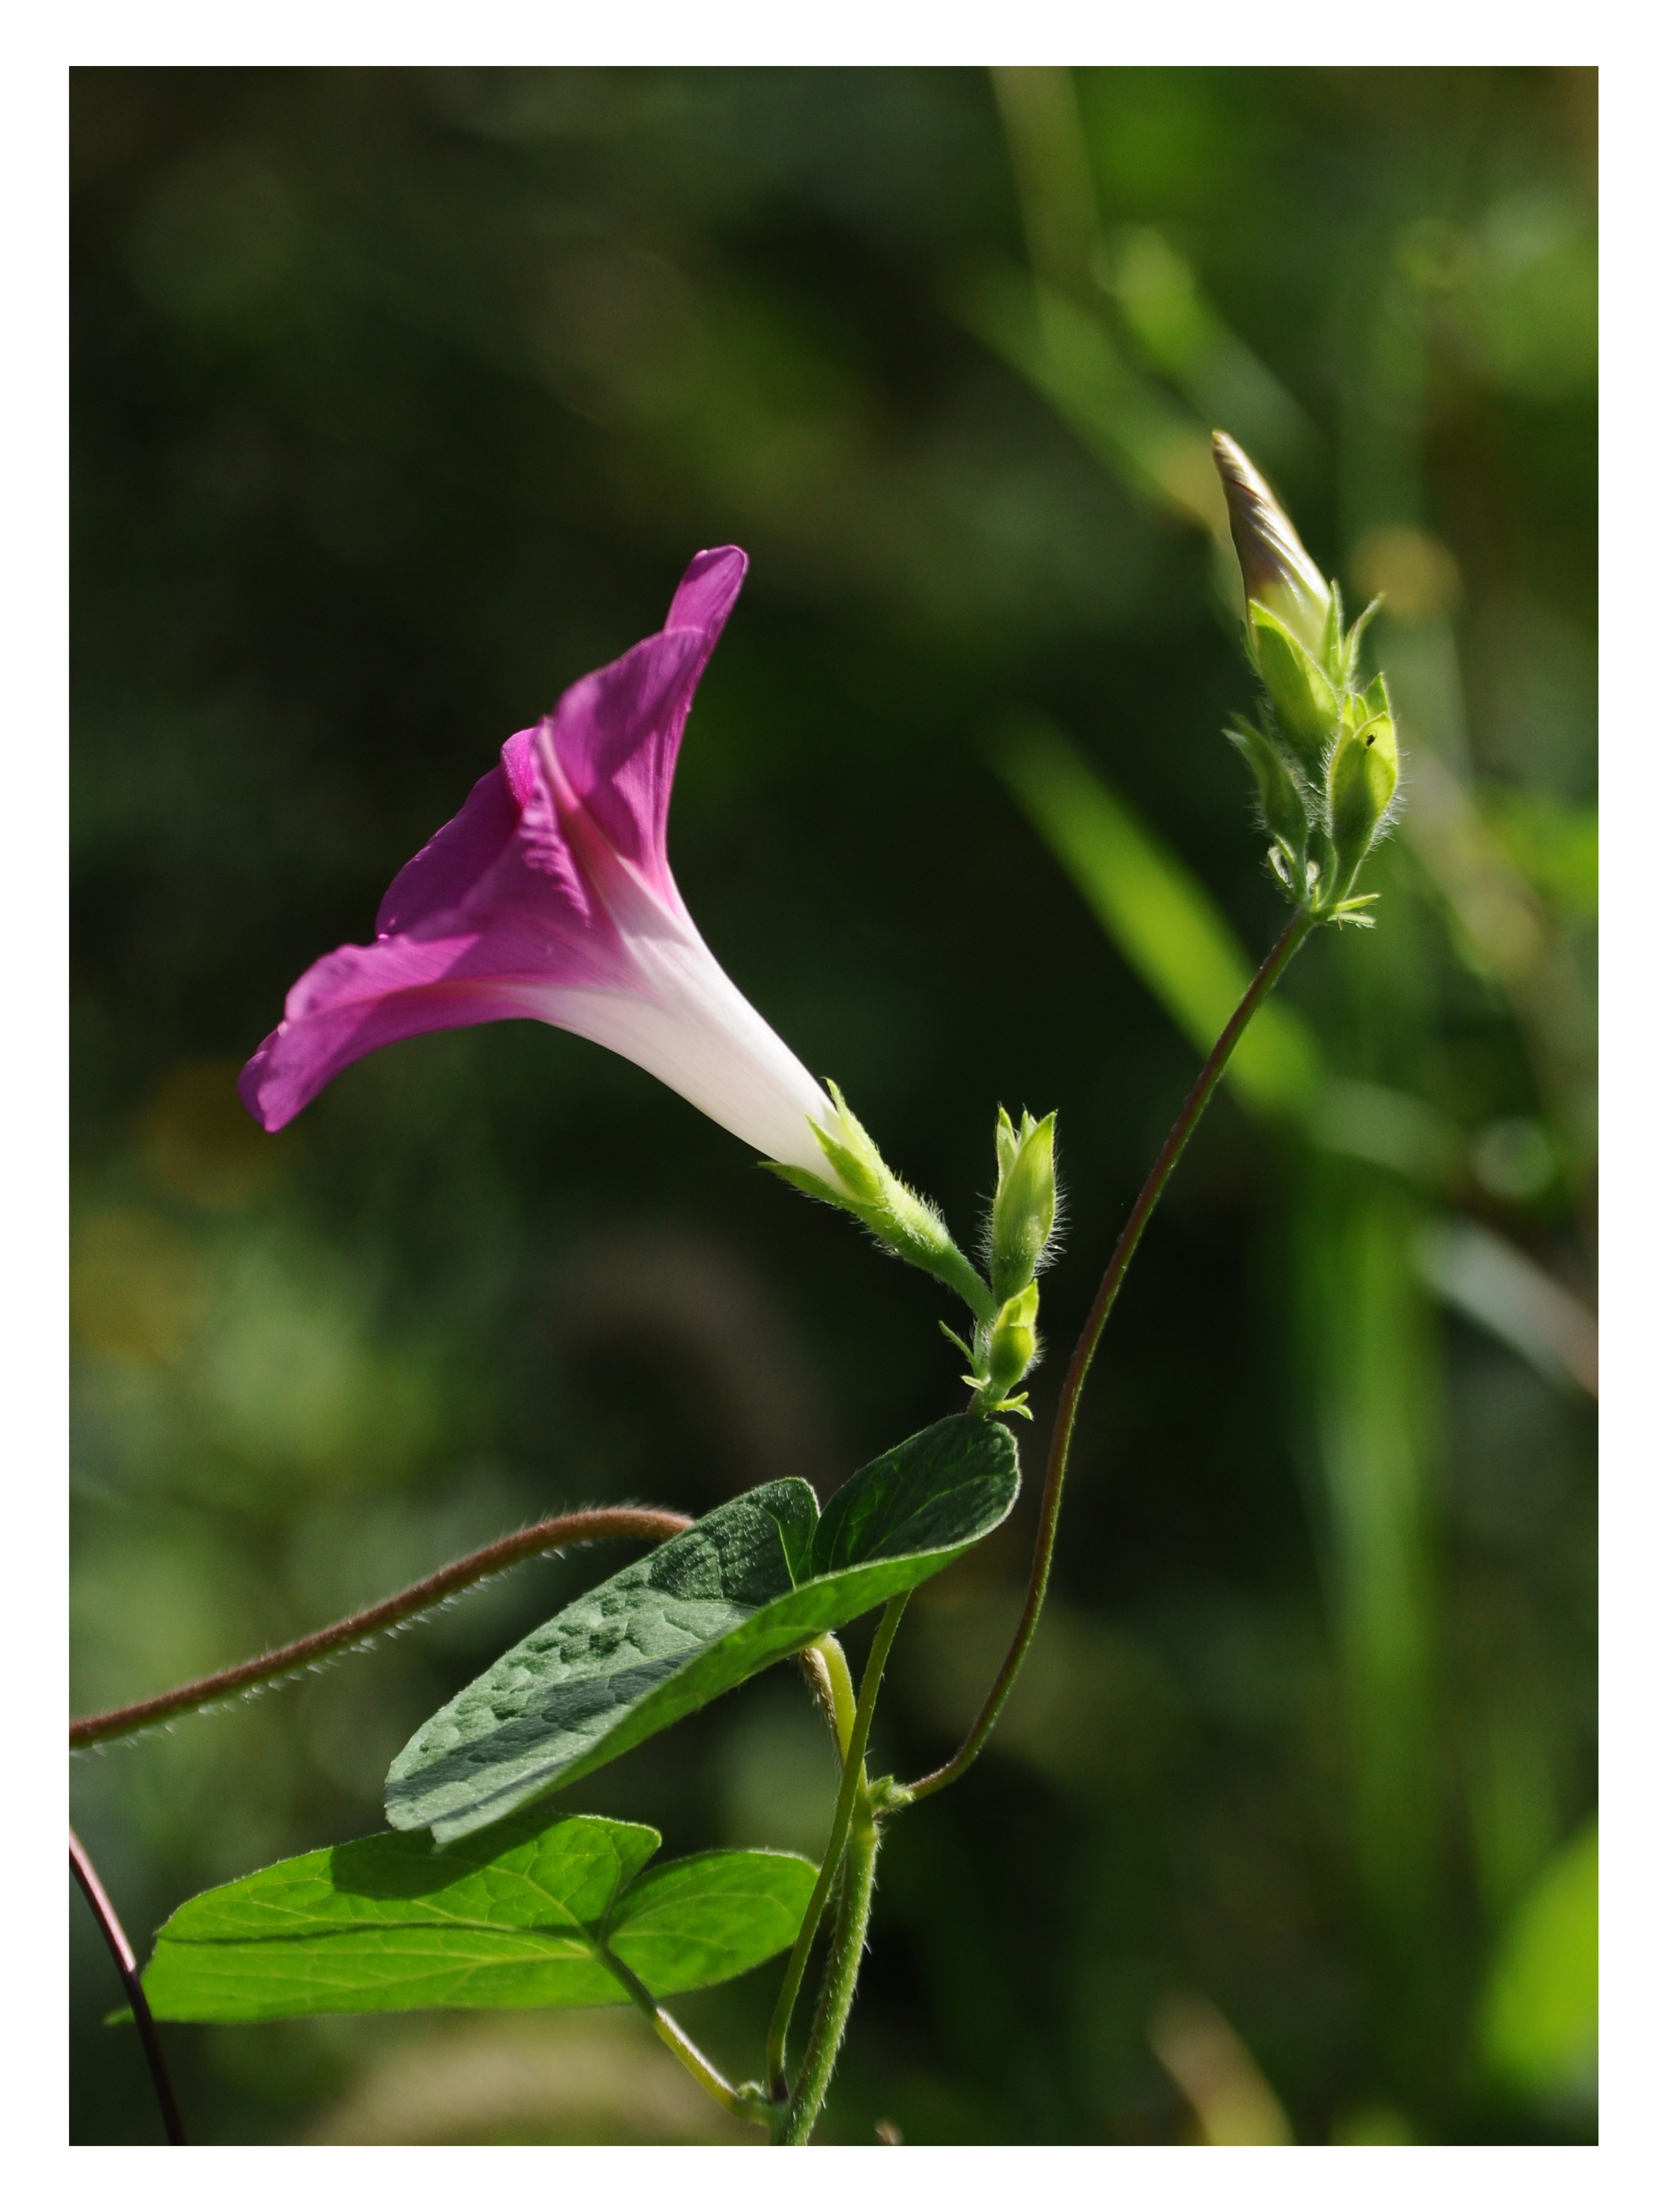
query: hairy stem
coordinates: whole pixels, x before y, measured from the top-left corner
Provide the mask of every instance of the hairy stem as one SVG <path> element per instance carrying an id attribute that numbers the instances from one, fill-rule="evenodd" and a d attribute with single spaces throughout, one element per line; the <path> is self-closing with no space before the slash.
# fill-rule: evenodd
<path id="1" fill-rule="evenodd" d="M 957 1780 L 978 1755 L 1012 1688 L 1036 1629 L 1048 1583 L 1072 1437 L 1081 1395 L 1098 1343 L 1143 1232 L 1244 1030 L 1316 922 L 1316 916 L 1300 909 L 1289 922 L 1259 969 L 1201 1069 L 1151 1170 L 1115 1246 L 1066 1371 L 1051 1438 L 1039 1524 L 1022 1616 L 994 1683 L 960 1749 L 945 1765 L 915 1783 L 894 1790 L 888 1801 L 895 1809 L 919 1801 Z"/>
<path id="2" fill-rule="evenodd" d="M 665 1540 L 691 1525 L 688 1516 L 654 1508 L 593 1509 L 551 1518 L 490 1544 L 395 1595 L 329 1626 L 268 1653 L 158 1695 L 70 1722 L 68 1739 L 72 1751 L 117 1738 L 300 1670 L 325 1656 L 358 1644 L 421 1613 L 448 1596 L 530 1557 L 562 1548 L 604 1540 Z"/>
<path id="3" fill-rule="evenodd" d="M 70 1833 L 70 1856 L 72 1873 L 97 1920 L 114 1962 L 134 2017 L 169 2144 L 184 2145 L 186 2140 L 156 2027 L 140 1980 L 137 1960 L 119 1920 L 82 1845 L 71 1827 Z"/>
<path id="4" fill-rule="evenodd" d="M 866 1789 L 860 1787 L 854 1820 L 847 1839 L 842 1887 L 830 1948 L 799 2084 L 784 2115 L 778 2139 L 785 2145 L 798 2146 L 808 2143 L 838 2057 L 856 1986 L 868 1927 L 879 1837 Z"/>
<path id="5" fill-rule="evenodd" d="M 907 1591 L 887 1601 L 865 1669 L 850 1733 L 845 1744 L 843 1772 L 823 1860 L 781 1989 L 769 2036 L 767 2053 L 767 2078 L 773 2097 L 781 2104 L 787 2100 L 787 2051 L 788 2029 L 814 1941 L 837 1875 L 859 1804 L 863 1802 L 866 1821 L 870 1819 L 864 1755 L 884 1664 L 909 1595 Z"/>

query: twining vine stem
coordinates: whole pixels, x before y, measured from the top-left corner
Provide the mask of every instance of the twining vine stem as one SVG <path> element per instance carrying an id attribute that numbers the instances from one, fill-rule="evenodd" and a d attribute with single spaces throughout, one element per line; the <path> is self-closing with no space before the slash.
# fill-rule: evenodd
<path id="1" fill-rule="evenodd" d="M 888 1601 L 865 1668 L 851 1729 L 843 1750 L 843 1772 L 823 1863 L 789 1961 L 771 2024 L 767 2050 L 767 2078 L 772 2096 L 781 2105 L 787 2103 L 787 2047 L 789 2025 L 816 1935 L 859 1815 L 873 1833 L 864 1757 L 884 1668 L 909 1595 L 906 1591 Z M 834 1977 L 836 1962 L 843 1949 L 843 1913 L 839 1913 L 824 1983 L 826 1993 Z M 861 1924 L 853 1957 L 854 1973 L 864 1936 Z M 807 2069 L 821 2039 L 815 2024 Z M 827 2069 L 818 2094 L 820 2100 L 828 2079 Z"/>
<path id="2" fill-rule="evenodd" d="M 942 1766 L 909 1786 L 887 1783 L 872 1796 L 863 1759 L 883 1670 L 908 1594 L 888 1602 L 865 1671 L 849 1731 L 845 1725 L 848 1683 L 839 1648 L 802 1656 L 817 1661 L 811 1675 L 842 1745 L 844 1766 L 826 1854 L 781 1991 L 766 2052 L 769 2109 L 758 2095 L 732 2087 L 617 1960 L 609 1962 L 665 2041 L 709 2093 L 731 2112 L 773 2123 L 775 2140 L 793 2145 L 808 2142 L 837 2058 L 854 1995 L 868 1923 L 881 1820 L 955 1782 L 978 1755 L 1010 1692 L 1036 1631 L 1049 1580 L 1069 1453 L 1079 1401 L 1100 1338 L 1147 1224 L 1249 1022 L 1317 921 L 1302 910 L 1285 926 L 1216 1042 L 1164 1141 L 1119 1237 L 1066 1373 L 1052 1435 L 1034 1554 L 1021 1619 L 992 1688 L 959 1750 Z M 284 1676 L 406 1620 L 458 1591 L 538 1553 L 607 1538 L 663 1541 L 691 1525 L 687 1516 L 654 1509 L 618 1507 L 559 1516 L 482 1548 L 392 1597 L 277 1650 L 161 1694 L 70 1723 L 70 1749 L 89 1747 Z M 71 1831 L 71 1864 L 114 1957 L 139 2027 L 170 2142 L 184 2142 L 178 2111 L 133 1954 L 95 1873 Z M 835 1921 L 801 2077 L 792 2095 L 786 2079 L 787 2030 L 817 1930 L 838 1885 Z"/>
<path id="3" fill-rule="evenodd" d="M 861 1781 L 845 1847 L 836 1916 L 806 2055 L 794 2095 L 784 2112 L 776 2140 L 789 2147 L 808 2143 L 830 2081 L 851 2008 L 867 1934 L 879 1837 L 867 1786 Z"/>
<path id="4" fill-rule="evenodd" d="M 136 1956 L 113 1907 L 83 1846 L 71 1827 L 69 1837 L 70 1869 L 93 1912 L 113 1960 L 134 2016 L 169 2145 L 185 2145 L 186 2138 L 155 2022 L 142 1986 Z"/>
<path id="5" fill-rule="evenodd" d="M 787 2096 L 786 2049 L 788 2024 L 817 1928 L 832 1889 L 839 1882 L 836 1919 L 801 2079 L 781 2111 L 775 2140 L 793 2146 L 809 2142 L 836 2063 L 853 1998 L 868 1924 L 881 1820 L 956 1781 L 976 1757 L 1009 1694 L 1035 1632 L 1048 1584 L 1070 1447 L 1081 1394 L 1107 1320 L 1148 1222 L 1246 1027 L 1316 922 L 1303 910 L 1291 918 L 1263 962 L 1208 1056 L 1158 1154 L 1118 1239 L 1066 1371 L 1052 1436 L 1036 1544 L 1022 1617 L 993 1686 L 959 1751 L 945 1765 L 910 1786 L 885 1784 L 872 1800 L 862 1757 L 883 1668 L 904 1601 L 889 1603 L 860 1688 L 858 1711 L 823 1864 L 784 1981 L 769 2040 L 767 2076 L 774 2098 Z"/>
<path id="6" fill-rule="evenodd" d="M 1317 921 L 1314 915 L 1301 909 L 1290 921 L 1261 964 L 1200 1071 L 1152 1168 L 1115 1246 L 1066 1373 L 1051 1439 L 1037 1534 L 1023 1614 L 994 1683 L 959 1750 L 944 1765 L 914 1784 L 893 1789 L 882 1808 L 896 1810 L 920 1801 L 957 1780 L 978 1755 L 1009 1694 L 1035 1632 L 1046 1595 L 1056 1538 L 1060 1510 L 1079 1402 L 1098 1343 L 1143 1232 L 1246 1027 Z"/>
<path id="7" fill-rule="evenodd" d="M 553 1517 L 489 1544 L 389 1598 L 270 1652 L 152 1697 L 70 1723 L 69 1741 L 71 1752 L 122 1736 L 302 1669 L 319 1658 L 365 1641 L 428 1609 L 448 1596 L 534 1555 L 610 1538 L 662 1542 L 692 1525 L 689 1516 L 665 1510 L 631 1507 L 585 1510 Z"/>

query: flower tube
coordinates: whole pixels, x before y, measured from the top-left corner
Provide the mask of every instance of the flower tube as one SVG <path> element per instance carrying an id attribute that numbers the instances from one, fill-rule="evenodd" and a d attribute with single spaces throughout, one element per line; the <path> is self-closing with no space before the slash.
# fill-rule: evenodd
<path id="1" fill-rule="evenodd" d="M 839 1138 L 843 1125 L 829 1097 L 722 970 L 692 921 L 667 864 L 666 821 L 677 757 L 696 686 L 741 587 L 748 562 L 738 548 L 699 552 L 676 592 L 664 629 L 568 689 L 550 716 L 508 738 L 497 765 L 477 783 L 462 810 L 398 874 L 381 904 L 372 945 L 343 946 L 315 963 L 289 992 L 283 1021 L 249 1060 L 239 1085 L 245 1105 L 267 1131 L 283 1127 L 339 1072 L 374 1048 L 427 1031 L 512 1018 L 536 1018 L 584 1036 L 637 1063 L 769 1159 L 839 1183 L 813 1127 Z"/>

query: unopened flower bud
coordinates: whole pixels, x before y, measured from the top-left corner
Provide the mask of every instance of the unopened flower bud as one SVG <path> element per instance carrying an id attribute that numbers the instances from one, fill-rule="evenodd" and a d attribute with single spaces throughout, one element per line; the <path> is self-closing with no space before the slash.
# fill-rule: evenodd
<path id="1" fill-rule="evenodd" d="M 1399 775 L 1397 738 L 1387 690 L 1380 675 L 1364 690 L 1358 687 L 1359 645 L 1377 600 L 1345 629 L 1340 594 L 1317 570 L 1269 488 L 1237 443 L 1218 430 L 1212 440 L 1247 595 L 1246 647 L 1271 704 L 1262 728 L 1243 721 L 1226 733 L 1251 765 L 1270 842 L 1269 863 L 1292 899 L 1316 918 L 1372 926 L 1358 910 L 1373 904 L 1375 895 L 1353 896 L 1353 884 L 1364 859 L 1385 827 L 1395 801 Z"/>
<path id="2" fill-rule="evenodd" d="M 1237 442 L 1219 429 L 1212 434 L 1212 452 L 1225 496 L 1231 534 L 1240 563 L 1246 599 L 1273 614 L 1310 654 L 1324 659 L 1333 603 L 1330 587 L 1310 558 L 1289 520 L 1263 478 Z"/>
<path id="3" fill-rule="evenodd" d="M 1055 1116 L 1052 1113 L 1039 1123 L 1026 1111 L 1017 1133 L 1006 1110 L 1000 1110 L 996 1140 L 1000 1174 L 991 1218 L 990 1263 L 993 1293 L 1000 1303 L 1006 1303 L 1032 1281 L 1053 1233 L 1057 1204 L 1054 1153 Z"/>
<path id="4" fill-rule="evenodd" d="M 1030 1280 L 1020 1292 L 1006 1301 L 991 1326 L 984 1346 L 982 1363 L 982 1395 L 994 1405 L 1005 1399 L 1036 1361 L 1039 1346 L 1036 1327 L 1039 1299 L 1038 1285 Z"/>
<path id="5" fill-rule="evenodd" d="M 1334 894 L 1340 895 L 1350 884 L 1386 820 L 1398 783 L 1398 754 L 1395 731 L 1385 685 L 1379 676 L 1365 693 L 1345 702 L 1342 730 L 1329 767 L 1328 793 Z"/>
<path id="6" fill-rule="evenodd" d="M 1338 730 L 1340 709 L 1337 693 L 1321 666 L 1285 624 L 1267 609 L 1253 605 L 1249 611 L 1249 631 L 1256 666 L 1272 704 L 1278 726 L 1304 761 L 1316 768 Z"/>

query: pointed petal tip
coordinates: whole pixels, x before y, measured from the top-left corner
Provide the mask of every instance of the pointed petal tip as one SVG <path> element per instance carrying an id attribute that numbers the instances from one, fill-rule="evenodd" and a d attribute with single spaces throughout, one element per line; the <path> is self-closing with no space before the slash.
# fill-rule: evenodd
<path id="1" fill-rule="evenodd" d="M 285 1113 L 265 1105 L 270 1055 L 282 1034 L 280 1028 L 268 1036 L 246 1065 L 238 1079 L 238 1095 L 249 1115 L 266 1133 L 275 1133 L 299 1110 L 296 1105 Z"/>
<path id="2" fill-rule="evenodd" d="M 1224 488 L 1231 532 L 1241 567 L 1246 598 L 1274 607 L 1276 595 L 1287 595 L 1297 610 L 1303 605 L 1313 607 L 1316 630 L 1329 602 L 1329 589 L 1273 490 L 1243 449 L 1224 431 L 1214 430 L 1212 435 L 1212 456 Z"/>
<path id="3" fill-rule="evenodd" d="M 676 591 L 664 629 L 700 629 L 718 637 L 742 588 L 749 564 L 747 553 L 733 544 L 701 550 L 693 556 Z"/>
<path id="4" fill-rule="evenodd" d="M 1212 455 L 1224 484 L 1232 485 L 1261 501 L 1272 502 L 1273 496 L 1267 483 L 1243 447 L 1227 432 L 1218 428 L 1212 432 Z"/>

